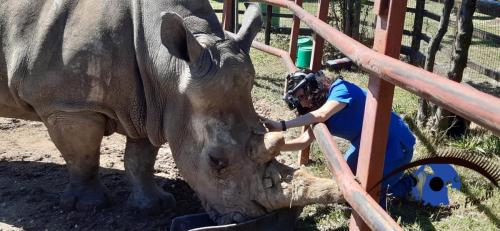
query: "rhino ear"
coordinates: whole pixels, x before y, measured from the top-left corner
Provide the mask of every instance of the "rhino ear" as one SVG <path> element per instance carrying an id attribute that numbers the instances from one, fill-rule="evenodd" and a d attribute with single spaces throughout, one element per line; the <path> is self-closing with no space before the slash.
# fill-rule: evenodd
<path id="1" fill-rule="evenodd" d="M 192 33 L 185 27 L 184 22 L 181 16 L 175 13 L 168 12 L 162 12 L 161 15 L 162 22 L 161 23 L 161 39 L 162 43 L 168 50 L 172 55 L 178 58 L 182 59 L 191 64 L 197 61 L 200 56 L 203 52 L 204 48 L 196 39 Z"/>
<path id="2" fill-rule="evenodd" d="M 241 27 L 237 34 L 237 40 L 239 44 L 241 49 L 248 53 L 250 49 L 252 42 L 256 35 L 261 29 L 263 23 L 260 8 L 257 4 L 249 4 L 245 12 L 243 22 Z"/>

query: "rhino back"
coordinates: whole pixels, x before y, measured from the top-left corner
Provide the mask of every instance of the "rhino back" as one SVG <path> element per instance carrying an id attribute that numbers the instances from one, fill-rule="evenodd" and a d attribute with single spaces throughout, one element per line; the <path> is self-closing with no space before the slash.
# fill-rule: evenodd
<path id="1" fill-rule="evenodd" d="M 105 114 L 108 118 L 118 121 L 120 126 L 132 136 L 140 136 L 144 101 L 142 86 L 137 67 L 134 50 L 132 20 L 127 2 L 115 0 L 107 1 L 94 0 L 76 1 L 63 0 L 49 1 L 9 0 L 3 2 L 1 8 L 2 58 L 4 64 L 0 66 L 0 103 L 18 111 L 34 111 L 41 120 L 55 111 L 94 111 Z M 5 111 L 0 116 L 9 116 Z"/>
<path id="2" fill-rule="evenodd" d="M 182 16 L 186 25 L 193 33 L 210 34 L 219 38 L 224 38 L 224 34 L 216 16 L 207 0 L 188 1 L 170 0 L 55 0 L 51 1 L 5 0 L 0 2 L 0 33 L 2 37 L 0 41 L 0 116 L 43 120 L 53 112 L 62 111 L 94 111 L 104 114 L 117 124 L 118 131 L 134 138 L 148 136 L 153 143 L 158 145 L 164 142 L 163 132 L 164 120 L 171 124 L 181 124 L 172 122 L 183 118 L 175 115 L 182 114 L 185 102 L 177 90 L 177 84 L 186 64 L 181 60 L 171 56 L 160 40 L 161 11 L 174 12 Z"/>

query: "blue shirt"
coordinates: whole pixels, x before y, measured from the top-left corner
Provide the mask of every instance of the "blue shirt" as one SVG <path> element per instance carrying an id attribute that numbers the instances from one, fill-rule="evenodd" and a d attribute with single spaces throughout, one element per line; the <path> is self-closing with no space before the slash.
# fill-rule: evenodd
<path id="1" fill-rule="evenodd" d="M 365 105 L 366 97 L 366 91 L 354 84 L 341 79 L 337 79 L 330 88 L 327 100 L 332 100 L 347 104 L 344 108 L 329 118 L 325 123 L 332 134 L 350 141 L 353 146 L 357 149 L 359 149 L 360 139 L 362 128 Z M 415 138 L 406 124 L 395 112 L 391 112 L 391 117 L 387 147 L 397 147 L 400 145 L 392 145 L 398 142 L 408 148 L 412 148 L 415 143 Z M 386 153 L 388 159 L 397 159 L 402 157 L 399 151 Z"/>

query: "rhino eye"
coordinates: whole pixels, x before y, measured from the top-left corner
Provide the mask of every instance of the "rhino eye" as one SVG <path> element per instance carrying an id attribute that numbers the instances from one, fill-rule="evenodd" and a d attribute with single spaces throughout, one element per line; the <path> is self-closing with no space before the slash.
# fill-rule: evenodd
<path id="1" fill-rule="evenodd" d="M 227 158 L 224 157 L 222 152 L 220 150 L 218 151 L 214 150 L 208 154 L 210 167 L 218 171 L 223 169 L 227 167 L 228 166 L 228 162 Z"/>

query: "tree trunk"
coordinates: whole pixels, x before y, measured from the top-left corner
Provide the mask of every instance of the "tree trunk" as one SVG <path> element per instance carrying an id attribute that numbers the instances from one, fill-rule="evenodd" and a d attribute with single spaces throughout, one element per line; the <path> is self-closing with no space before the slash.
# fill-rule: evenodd
<path id="1" fill-rule="evenodd" d="M 348 36 L 352 37 L 352 30 L 353 16 L 353 12 L 354 0 L 346 0 L 344 1 L 345 7 L 345 9 L 343 17 L 344 17 L 344 34 L 348 35 Z"/>
<path id="2" fill-rule="evenodd" d="M 359 41 L 360 37 L 359 38 L 360 25 L 361 9 L 362 5 L 361 4 L 361 0 L 354 0 L 354 10 L 352 24 L 352 38 Z"/>
<path id="3" fill-rule="evenodd" d="M 422 34 L 422 28 L 424 16 L 425 8 L 425 0 L 417 0 L 415 10 L 416 8 L 413 27 L 412 38 L 411 48 L 412 52 L 417 53 L 418 51 L 419 53 Z M 418 62 L 415 54 L 411 54 L 410 58 L 410 62 L 411 64 L 416 66 L 420 66 Z"/>
<path id="4" fill-rule="evenodd" d="M 417 54 L 420 50 L 421 37 L 423 21 L 425 8 L 425 0 L 416 0 L 416 9 L 414 23 L 413 28 L 412 41 L 411 48 L 412 54 L 410 54 L 410 64 L 417 66 L 422 66 L 417 60 Z M 428 102 L 422 98 L 419 98 L 419 105 L 417 115 L 417 123 L 419 128 L 425 128 L 429 115 Z"/>
<path id="5" fill-rule="evenodd" d="M 343 15 L 344 19 L 344 28 L 343 33 L 357 40 L 359 39 L 359 31 L 361 11 L 361 0 L 345 0 L 344 5 L 346 10 Z"/>
<path id="6" fill-rule="evenodd" d="M 455 48 L 453 52 L 451 70 L 447 73 L 447 77 L 452 80 L 457 82 L 461 82 L 464 70 L 467 64 L 469 47 L 471 43 L 473 28 L 473 15 L 476 8 L 476 0 L 462 0 L 462 2 L 458 16 L 457 29 L 457 34 L 454 43 Z M 440 107 L 438 107 L 435 114 L 433 130 L 438 131 L 446 131 L 447 135 L 457 136 L 463 134 L 465 131 L 468 123 L 463 119 L 451 113 Z"/>
<path id="7" fill-rule="evenodd" d="M 445 0 L 441 18 L 437 34 L 430 40 L 429 45 L 427 52 L 425 65 L 425 69 L 430 72 L 433 72 L 435 61 L 435 57 L 440 45 L 442 40 L 448 29 L 449 23 L 450 14 L 454 4 L 454 0 Z M 467 59 L 466 57 L 465 64 L 466 64 Z M 467 54 L 464 56 L 467 57 Z"/>
<path id="8" fill-rule="evenodd" d="M 438 30 L 435 36 L 431 39 L 426 55 L 426 59 L 424 67 L 426 71 L 433 72 L 435 61 L 435 57 L 444 36 L 448 30 L 449 22 L 450 15 L 454 5 L 454 0 L 445 0 L 439 25 Z M 418 126 L 422 128 L 425 127 L 430 115 L 430 106 L 428 101 L 420 98 L 417 118 L 418 122 Z M 412 42 L 412 48 L 417 45 Z M 422 4 L 418 0 L 417 5 L 419 9 L 419 3 Z M 417 13 L 416 17 L 415 21 L 417 21 Z M 417 29 L 421 29 L 421 25 Z M 420 5 L 421 6 L 423 9 L 423 5 Z M 417 42 L 420 43 L 420 40 Z"/>

